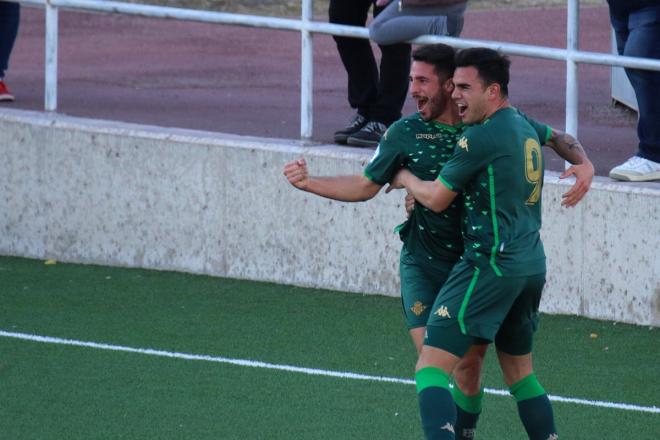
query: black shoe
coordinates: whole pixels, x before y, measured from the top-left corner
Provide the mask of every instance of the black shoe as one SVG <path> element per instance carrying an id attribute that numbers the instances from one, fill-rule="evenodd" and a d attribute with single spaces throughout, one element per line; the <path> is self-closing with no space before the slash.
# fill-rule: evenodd
<path id="1" fill-rule="evenodd" d="M 365 117 L 359 114 L 356 114 L 349 124 L 344 128 L 335 132 L 334 135 L 334 142 L 341 144 L 346 144 L 349 137 L 356 133 L 366 125 L 367 121 Z"/>
<path id="2" fill-rule="evenodd" d="M 367 123 L 364 127 L 354 134 L 350 136 L 347 141 L 348 145 L 362 147 L 377 147 L 383 134 L 387 131 L 387 126 L 379 122 L 373 121 Z"/>

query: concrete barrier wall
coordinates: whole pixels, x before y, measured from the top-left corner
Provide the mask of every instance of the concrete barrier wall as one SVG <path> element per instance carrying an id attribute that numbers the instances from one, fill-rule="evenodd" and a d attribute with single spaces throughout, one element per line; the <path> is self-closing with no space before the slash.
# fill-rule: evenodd
<path id="1" fill-rule="evenodd" d="M 367 203 L 339 203 L 294 190 L 282 177 L 282 164 L 304 153 L 313 175 L 359 174 L 373 152 L 334 146 L 307 145 L 294 141 L 246 137 L 89 120 L 32 112 L 1 110 L 0 115 L 0 254 L 86 263 L 172 270 L 394 296 L 398 295 L 398 254 L 401 244 L 392 229 L 404 219 L 402 192 L 381 195 Z M 573 314 L 654 326 L 660 325 L 660 222 L 658 218 L 660 184 L 613 184 L 609 179 L 597 178 L 588 197 L 575 209 L 560 208 L 561 195 L 570 185 L 559 181 L 555 173 L 547 173 L 544 194 L 544 234 L 549 270 L 542 310 L 551 313 Z"/>

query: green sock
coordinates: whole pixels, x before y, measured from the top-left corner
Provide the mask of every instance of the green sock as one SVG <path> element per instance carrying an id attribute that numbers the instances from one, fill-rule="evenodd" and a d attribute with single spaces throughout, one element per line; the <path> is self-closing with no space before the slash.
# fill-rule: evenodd
<path id="1" fill-rule="evenodd" d="M 453 398 L 456 404 L 457 415 L 455 427 L 456 435 L 456 440 L 470 440 L 475 438 L 476 425 L 482 409 L 483 388 L 477 395 L 471 396 L 465 395 L 455 383 L 451 390 Z"/>
<path id="2" fill-rule="evenodd" d="M 432 367 L 427 367 L 417 371 L 415 376 L 421 417 L 426 440 L 451 440 L 455 439 L 454 432 L 454 425 L 456 417 L 456 407 L 448 388 L 449 377 L 443 370 Z"/>
<path id="3" fill-rule="evenodd" d="M 558 439 L 557 432 L 554 422 L 553 410 L 547 395 L 534 374 L 531 374 L 510 387 L 510 392 L 516 399 L 520 418 L 526 430 L 530 440 L 541 440 Z"/>

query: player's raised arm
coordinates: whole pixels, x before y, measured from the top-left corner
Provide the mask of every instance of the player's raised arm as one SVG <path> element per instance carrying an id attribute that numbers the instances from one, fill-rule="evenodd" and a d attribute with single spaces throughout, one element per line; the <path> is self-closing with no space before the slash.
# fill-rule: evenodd
<path id="1" fill-rule="evenodd" d="M 584 196 L 590 188 L 595 171 L 593 166 L 580 142 L 575 138 L 568 134 L 552 128 L 550 137 L 545 145 L 551 147 L 562 158 L 572 164 L 560 177 L 562 179 L 573 175 L 577 180 L 570 190 L 562 195 L 562 205 L 569 207 L 576 205 Z"/>
<path id="2" fill-rule="evenodd" d="M 287 163 L 284 168 L 284 174 L 292 185 L 301 190 L 334 200 L 349 202 L 356 202 L 369 200 L 375 196 L 382 187 L 363 175 L 330 176 L 324 177 L 310 176 L 305 159 L 302 157 L 294 161 Z"/>

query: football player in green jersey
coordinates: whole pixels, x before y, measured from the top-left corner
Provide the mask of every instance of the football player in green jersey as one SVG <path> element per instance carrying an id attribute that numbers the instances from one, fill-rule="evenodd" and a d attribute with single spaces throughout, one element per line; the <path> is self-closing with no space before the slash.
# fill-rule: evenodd
<path id="1" fill-rule="evenodd" d="M 549 143 L 562 144 L 575 163 L 594 168 L 584 161 L 584 151 L 576 140 L 549 127 L 530 120 L 508 104 L 509 60 L 494 50 L 475 47 L 457 53 L 453 98 L 457 104 L 462 121 L 468 126 L 459 140 L 453 156 L 445 165 L 435 180 L 423 180 L 404 169 L 399 172 L 389 188 L 406 188 L 419 203 L 437 212 L 444 212 L 462 194 L 465 220 L 463 257 L 456 265 L 436 298 L 427 326 L 427 332 L 416 369 L 416 381 L 423 428 L 427 439 L 454 439 L 455 407 L 448 384 L 449 377 L 464 356 L 485 340 L 494 342 L 505 381 L 517 401 L 520 417 L 531 440 L 551 440 L 558 439 L 551 405 L 532 368 L 532 336 L 538 324 L 538 308 L 545 279 L 545 256 L 539 233 L 541 222 L 541 192 L 543 181 L 543 157 L 540 146 Z M 580 200 L 590 185 L 577 184 L 564 197 L 563 205 L 572 206 Z M 564 177 L 576 171 L 569 168 Z"/>
<path id="2" fill-rule="evenodd" d="M 299 189 L 336 200 L 352 202 L 369 200 L 374 197 L 403 165 L 421 179 L 433 180 L 453 153 L 456 142 L 462 133 L 464 126 L 459 120 L 457 107 L 451 100 L 454 49 L 442 44 L 420 47 L 414 52 L 410 80 L 410 92 L 417 105 L 418 112 L 402 119 L 391 126 L 362 175 L 317 177 L 310 176 L 304 158 L 286 164 L 284 172 L 290 183 Z M 403 242 L 400 259 L 401 293 L 406 323 L 418 352 L 423 344 L 426 323 L 429 318 L 432 305 L 449 272 L 463 251 L 460 229 L 460 201 L 455 201 L 453 208 L 439 215 L 420 205 L 409 211 L 409 219 L 397 229 Z M 480 380 L 481 363 L 487 347 L 486 343 L 473 347 L 454 371 L 454 391 L 457 402 L 458 420 L 456 426 L 462 438 L 471 438 L 480 411 L 482 394 Z M 593 176 L 593 166 L 590 170 L 584 157 L 585 165 L 578 168 L 576 185 L 588 187 Z M 556 150 L 564 158 L 566 146 L 557 142 Z"/>
<path id="3" fill-rule="evenodd" d="M 418 112 L 394 123 L 383 137 L 373 157 L 361 175 L 316 177 L 309 175 L 306 163 L 302 158 L 286 164 L 284 172 L 290 183 L 299 189 L 331 199 L 350 202 L 363 201 L 373 198 L 394 176 L 401 166 L 405 166 L 422 179 L 434 179 L 444 164 L 452 154 L 456 143 L 463 130 L 463 125 L 460 121 L 457 108 L 451 99 L 454 49 L 444 44 L 420 47 L 414 52 L 410 78 L 410 94 L 417 104 Z M 401 260 L 403 305 L 408 327 L 417 350 L 421 350 L 425 324 L 429 314 L 429 308 L 450 270 L 463 252 L 460 230 L 460 203 L 454 203 L 452 209 L 441 216 L 423 207 L 410 211 L 408 220 L 397 228 L 403 243 Z M 406 279 L 417 285 L 410 286 Z"/>
<path id="4" fill-rule="evenodd" d="M 455 52 L 453 48 L 440 44 L 420 47 L 413 54 L 410 78 L 410 93 L 417 106 L 417 112 L 394 123 L 384 135 L 373 157 L 361 175 L 317 177 L 309 175 L 306 162 L 302 158 L 286 164 L 284 172 L 290 183 L 299 189 L 331 199 L 350 202 L 363 201 L 373 198 L 403 165 L 422 179 L 433 180 L 452 154 L 464 127 L 458 116 L 458 109 L 451 99 Z M 422 348 L 426 323 L 436 296 L 463 250 L 460 226 L 461 203 L 457 200 L 448 211 L 442 214 L 436 214 L 422 206 L 409 210 L 408 220 L 397 228 L 403 244 L 400 256 L 401 297 L 406 324 L 418 353 Z M 480 380 L 481 364 L 488 345 L 484 344 L 475 348 L 461 363 L 455 373 L 456 391 L 460 390 L 471 397 L 460 400 L 469 412 L 458 410 L 461 415 L 457 424 L 464 427 L 466 433 L 474 432 L 481 405 L 482 392 Z"/>

